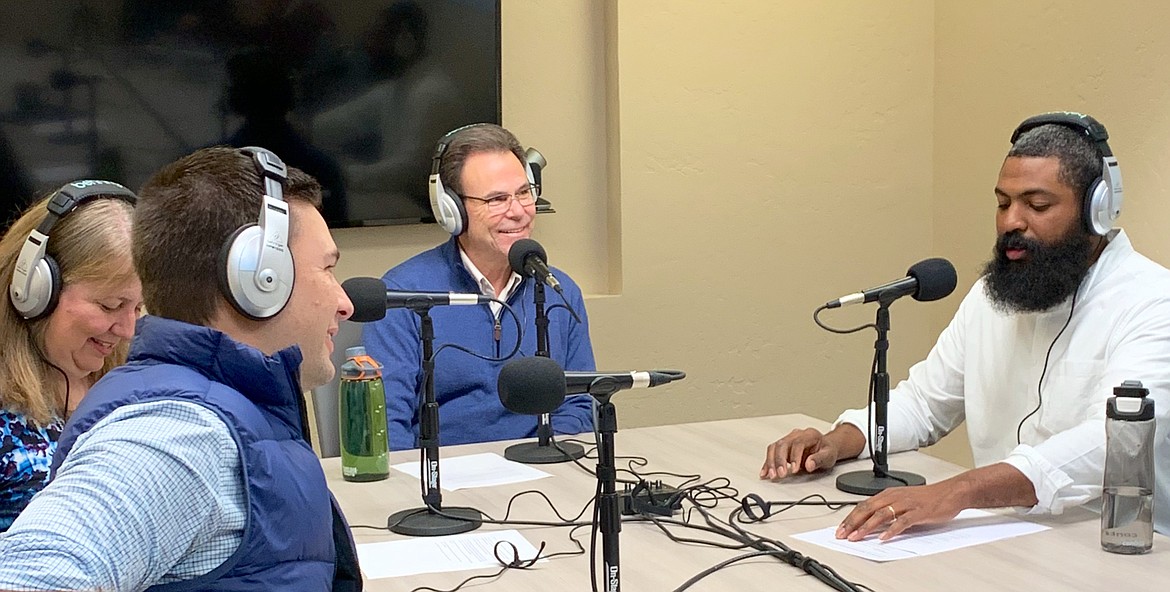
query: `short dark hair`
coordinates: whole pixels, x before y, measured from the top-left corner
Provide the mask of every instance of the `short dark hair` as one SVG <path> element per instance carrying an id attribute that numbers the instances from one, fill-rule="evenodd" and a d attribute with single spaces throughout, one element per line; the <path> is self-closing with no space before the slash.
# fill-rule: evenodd
<path id="1" fill-rule="evenodd" d="M 206 326 L 221 304 L 220 280 L 221 252 L 229 236 L 242 226 L 257 223 L 263 192 L 261 178 L 251 157 L 235 148 L 213 147 L 199 150 L 162 168 L 141 189 L 134 217 L 132 251 L 136 269 L 142 283 L 144 304 L 150 314 Z M 312 177 L 296 168 L 288 167 L 288 181 L 284 189 L 284 200 L 304 202 L 319 208 L 321 203 L 321 187 Z M 290 214 L 290 236 L 297 233 L 297 217 Z"/>
<path id="2" fill-rule="evenodd" d="M 440 177 L 444 187 L 461 196 L 463 191 L 461 175 L 466 159 L 475 154 L 493 152 L 512 152 L 522 164 L 525 160 L 524 150 L 515 136 L 503 127 L 493 124 L 476 124 L 458 132 L 451 138 L 440 163 Z"/>
<path id="3" fill-rule="evenodd" d="M 1058 178 L 1075 192 L 1079 196 L 1084 195 L 1093 181 L 1101 176 L 1103 155 L 1096 145 L 1085 135 L 1063 125 L 1055 124 L 1045 124 L 1021 134 L 1008 153 L 1008 157 L 1056 157 L 1060 163 Z"/>

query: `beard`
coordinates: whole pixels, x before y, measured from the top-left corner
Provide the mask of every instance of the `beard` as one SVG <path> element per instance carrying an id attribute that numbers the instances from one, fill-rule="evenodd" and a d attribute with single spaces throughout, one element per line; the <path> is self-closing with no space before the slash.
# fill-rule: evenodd
<path id="1" fill-rule="evenodd" d="M 1019 230 L 998 236 L 993 258 L 984 265 L 985 292 L 994 306 L 1004 312 L 1038 312 L 1048 310 L 1068 299 L 1076 291 L 1090 266 L 1090 235 L 1078 226 L 1056 243 L 1049 244 L 1033 239 L 1025 238 Z M 1008 249 L 1025 249 L 1026 257 L 1020 260 L 1008 260 L 1006 253 Z"/>

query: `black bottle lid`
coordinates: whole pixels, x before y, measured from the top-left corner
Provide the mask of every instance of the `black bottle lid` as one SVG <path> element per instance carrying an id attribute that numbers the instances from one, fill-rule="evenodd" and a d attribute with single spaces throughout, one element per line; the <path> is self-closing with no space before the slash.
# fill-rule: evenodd
<path id="1" fill-rule="evenodd" d="M 1119 386 L 1114 388 L 1114 396 L 1109 398 L 1107 404 L 1107 417 L 1114 420 L 1131 421 L 1141 421 L 1154 420 L 1154 401 L 1148 397 L 1149 391 L 1143 387 L 1141 381 L 1131 380 L 1126 380 Z"/>

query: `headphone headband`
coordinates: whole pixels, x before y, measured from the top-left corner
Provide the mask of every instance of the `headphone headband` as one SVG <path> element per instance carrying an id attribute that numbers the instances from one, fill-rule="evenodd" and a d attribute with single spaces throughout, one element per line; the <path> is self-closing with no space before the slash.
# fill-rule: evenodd
<path id="1" fill-rule="evenodd" d="M 272 152 L 260 147 L 251 146 L 241 148 L 242 153 L 251 155 L 264 184 L 265 194 L 283 201 L 283 188 L 287 181 L 287 168 L 281 159 Z"/>
<path id="2" fill-rule="evenodd" d="M 475 127 L 485 126 L 490 124 L 480 122 L 464 125 L 456 128 L 443 135 L 437 143 L 435 151 L 432 160 L 431 175 L 437 175 L 440 173 L 440 167 L 442 159 L 454 136 L 463 131 Z"/>
<path id="3" fill-rule="evenodd" d="M 1053 112 L 1036 115 L 1026 119 L 1016 128 L 1011 137 L 1011 143 L 1014 145 L 1021 135 L 1040 126 L 1052 124 L 1062 126 L 1081 133 L 1088 139 L 1098 146 L 1104 157 L 1113 156 L 1107 142 L 1109 136 L 1105 127 L 1091 116 L 1075 112 L 1065 112 Z"/>
<path id="4" fill-rule="evenodd" d="M 96 198 L 105 197 L 120 199 L 129 203 L 134 207 L 137 203 L 137 196 L 131 191 L 122 185 L 114 182 L 101 180 L 79 180 L 65 184 L 54 193 L 48 202 L 47 207 L 49 213 L 46 217 L 38 226 L 37 230 L 46 235 L 57 221 L 83 204 Z"/>
<path id="5" fill-rule="evenodd" d="M 135 207 L 138 197 L 127 188 L 115 182 L 100 180 L 78 180 L 63 185 L 48 199 L 46 216 L 27 237 L 17 258 L 9 288 L 9 300 L 20 315 L 27 320 L 37 319 L 52 312 L 59 296 L 62 281 L 56 261 L 47 254 L 47 246 L 53 228 L 60 219 L 68 215 L 87 202 L 100 198 L 120 199 Z"/>
<path id="6" fill-rule="evenodd" d="M 1050 112 L 1029 117 L 1019 124 L 1011 137 L 1011 142 L 1014 146 L 1020 137 L 1027 132 L 1044 125 L 1057 125 L 1078 133 L 1094 144 L 1100 153 L 1102 170 L 1100 176 L 1090 184 L 1082 197 L 1081 213 L 1083 226 L 1090 233 L 1103 236 L 1109 232 L 1120 214 L 1123 197 L 1122 181 L 1119 166 L 1107 142 L 1109 136 L 1105 127 L 1091 116 L 1074 112 Z"/>

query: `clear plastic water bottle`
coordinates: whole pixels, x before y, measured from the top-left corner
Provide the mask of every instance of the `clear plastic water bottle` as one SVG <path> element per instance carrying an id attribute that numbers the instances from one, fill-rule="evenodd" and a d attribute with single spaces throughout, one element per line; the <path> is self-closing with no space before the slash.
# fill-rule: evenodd
<path id="1" fill-rule="evenodd" d="M 1108 399 L 1106 426 L 1107 442 L 1102 499 L 1101 546 L 1106 551 L 1124 554 L 1139 554 L 1151 551 L 1153 539 L 1153 507 L 1155 468 L 1154 461 L 1154 403 L 1140 381 L 1126 381 L 1114 389 L 1114 396 Z"/>
<path id="2" fill-rule="evenodd" d="M 382 366 L 366 354 L 365 347 L 358 346 L 346 349 L 347 361 L 341 366 L 341 378 L 339 382 L 339 406 L 340 442 L 343 478 L 348 481 L 374 481 L 387 478 L 389 474 L 389 462 L 388 441 L 384 388 L 382 378 Z"/>

